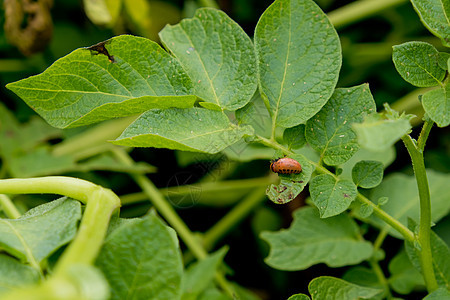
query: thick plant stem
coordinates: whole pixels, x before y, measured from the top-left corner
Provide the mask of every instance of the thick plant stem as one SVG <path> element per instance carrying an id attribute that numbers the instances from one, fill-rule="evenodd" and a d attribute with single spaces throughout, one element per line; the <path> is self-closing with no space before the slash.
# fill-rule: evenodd
<path id="1" fill-rule="evenodd" d="M 421 247 L 420 254 L 420 258 L 423 276 L 425 281 L 428 292 L 432 292 L 438 288 L 436 278 L 434 273 L 430 239 L 432 219 L 431 218 L 431 205 L 429 188 L 423 155 L 423 149 L 419 149 L 409 135 L 405 135 L 402 139 L 411 157 L 413 167 L 418 187 L 420 203 L 420 215 L 418 241 Z M 426 137 L 423 137 L 421 143 L 424 147 L 426 141 Z M 421 131 L 428 136 L 429 130 Z M 428 125 L 423 125 L 426 126 L 432 128 Z"/>
<path id="2" fill-rule="evenodd" d="M 336 28 L 340 28 L 355 22 L 365 19 L 370 16 L 379 13 L 384 10 L 401 4 L 407 2 L 407 0 L 359 0 L 337 9 L 328 13 L 328 16 L 331 22 Z"/>
<path id="3" fill-rule="evenodd" d="M 44 193 L 64 195 L 78 200 L 86 204 L 86 209 L 83 216 L 79 230 L 76 236 L 69 246 L 65 251 L 55 267 L 54 274 L 63 273 L 72 265 L 77 264 L 92 264 L 100 251 L 112 212 L 120 207 L 120 200 L 113 192 L 87 181 L 75 178 L 55 176 L 25 179 L 10 179 L 0 180 L 0 193 L 18 194 L 37 193 Z"/>
<path id="4" fill-rule="evenodd" d="M 65 251 L 55 267 L 54 273 L 67 271 L 71 265 L 81 263 L 90 265 L 93 264 L 99 253 L 108 228 L 109 222 L 112 215 L 120 206 L 120 200 L 112 191 L 99 186 L 89 197 L 77 235 Z"/>
<path id="5" fill-rule="evenodd" d="M 177 232 L 180 237 L 196 258 L 200 260 L 206 258 L 208 254 L 199 241 L 189 229 L 173 208 L 162 195 L 154 184 L 144 175 L 131 174 L 132 177 L 141 188 L 158 211 L 165 219 Z M 229 296 L 233 297 L 234 293 L 232 289 L 228 284 L 222 274 L 216 273 L 216 281 Z M 125 164 L 132 165 L 133 161 L 123 149 L 115 149 L 113 152 L 118 159 Z"/>

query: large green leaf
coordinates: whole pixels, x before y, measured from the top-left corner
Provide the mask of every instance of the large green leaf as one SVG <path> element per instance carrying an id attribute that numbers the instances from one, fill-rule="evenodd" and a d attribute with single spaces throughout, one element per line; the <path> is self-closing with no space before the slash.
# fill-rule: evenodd
<path id="1" fill-rule="evenodd" d="M 224 12 L 209 8 L 197 9 L 194 18 L 182 20 L 178 25 L 172 26 L 168 25 L 160 33 L 161 40 L 164 44 L 179 60 L 194 83 L 194 93 L 205 101 L 213 103 L 226 110 L 235 110 L 242 107 L 251 100 L 257 86 L 255 56 L 251 40 L 239 25 L 229 18 Z"/>
<path id="2" fill-rule="evenodd" d="M 339 38 L 331 23 L 321 9 L 311 0 L 276 0 L 264 13 L 258 22 L 255 32 L 255 46 L 257 57 L 259 83 L 261 91 L 267 99 L 269 108 L 274 122 L 274 126 L 291 127 L 305 122 L 320 110 L 332 94 L 337 81 L 342 59 Z"/>
<path id="3" fill-rule="evenodd" d="M 328 276 L 322 276 L 312 280 L 308 285 L 308 289 L 311 295 L 313 300 L 320 300 L 324 299 L 331 300 L 340 300 L 344 299 L 347 300 L 370 299 L 378 294 L 382 292 L 382 290 L 360 286 L 346 281 L 341 279 Z"/>
<path id="4" fill-rule="evenodd" d="M 355 184 L 349 180 L 345 179 L 337 179 L 328 174 L 323 174 L 315 177 L 311 180 L 309 188 L 312 201 L 319 210 L 321 218 L 326 218 L 340 214 L 347 209 L 357 196 L 357 188 Z"/>
<path id="5" fill-rule="evenodd" d="M 151 214 L 140 220 L 122 224 L 108 236 L 96 262 L 106 277 L 112 290 L 111 299 L 162 299 L 173 300 L 180 299 L 181 293 L 181 282 L 183 267 L 177 241 L 173 236 L 172 230 L 164 225 L 155 215 Z"/>
<path id="6" fill-rule="evenodd" d="M 270 255 L 266 258 L 266 263 L 274 268 L 282 270 L 301 270 L 306 269 L 312 265 L 319 263 L 324 263 L 331 267 L 337 267 L 356 264 L 368 258 L 372 255 L 372 245 L 361 238 L 357 224 L 348 215 L 344 214 L 325 219 L 320 218 L 317 210 L 312 207 L 305 207 L 295 211 L 293 216 L 294 220 L 289 229 L 276 232 L 262 232 L 261 237 L 269 243 L 271 247 Z"/>
<path id="7" fill-rule="evenodd" d="M 224 113 L 217 111 L 209 110 L 201 108 L 192 108 L 188 109 L 149 110 L 142 115 L 123 132 L 113 143 L 120 145 L 136 147 L 146 147 L 165 148 L 189 151 L 212 153 L 216 153 L 233 144 L 240 140 L 243 136 L 252 134 L 252 129 L 248 126 L 240 127 L 231 123 Z"/>
<path id="8" fill-rule="evenodd" d="M 425 111 L 432 120 L 440 127 L 447 127 L 450 123 L 450 85 L 447 81 L 443 86 L 425 93 L 422 98 L 422 104 Z"/>
<path id="9" fill-rule="evenodd" d="M 0 254 L 0 294 L 13 290 L 13 289 L 37 283 L 39 280 L 39 275 L 38 271 L 27 265 L 21 263 L 15 259 L 11 257 L 4 254 Z"/>
<path id="10" fill-rule="evenodd" d="M 125 35 L 112 38 L 103 44 L 96 45 L 94 49 L 84 48 L 78 49 L 58 60 L 41 74 L 6 85 L 19 96 L 48 122 L 53 126 L 61 128 L 80 126 L 108 119 L 141 113 L 152 108 L 184 107 L 192 107 L 196 100 L 196 96 L 190 95 L 192 85 L 191 81 L 177 60 L 172 57 L 153 41 L 143 38 Z"/>
<path id="11" fill-rule="evenodd" d="M 446 71 L 439 67 L 438 60 L 439 54 L 436 48 L 431 44 L 423 42 L 408 42 L 393 47 L 393 61 L 397 70 L 403 78 L 406 81 L 418 87 L 429 87 L 439 85 L 444 78 Z"/>
<path id="12" fill-rule="evenodd" d="M 388 197 L 389 201 L 383 205 L 383 210 L 406 226 L 408 217 L 416 221 L 419 221 L 419 198 L 416 180 L 413 176 L 409 176 L 398 173 L 394 173 L 384 179 L 382 183 L 374 189 L 372 191 L 370 198 L 374 201 L 382 197 Z M 432 219 L 435 223 L 448 214 L 450 210 L 450 196 L 448 193 L 448 184 L 450 179 L 450 175 L 436 172 L 431 170 L 427 170 L 428 179 L 431 198 Z M 400 234 L 378 218 L 374 216 L 369 219 L 371 223 L 380 228 L 388 228 L 390 234 L 398 238 L 403 238 Z"/>
<path id="13" fill-rule="evenodd" d="M 60 199 L 41 205 L 30 210 L 17 219 L 0 219 L 0 244 L 3 249 L 10 254 L 15 256 L 24 261 L 38 263 L 40 262 L 63 245 L 69 242 L 75 235 L 77 227 L 77 223 L 81 217 L 81 206 L 78 201 L 65 198 Z"/>
<path id="14" fill-rule="evenodd" d="M 441 38 L 442 42 L 445 46 L 450 47 L 450 5 L 448 1 L 444 0 L 411 0 L 412 4 L 419 15 L 422 21 L 427 28 L 435 35 Z"/>
<path id="15" fill-rule="evenodd" d="M 306 123 L 306 137 L 308 142 L 314 149 L 320 153 L 324 162 L 329 165 L 337 165 L 345 163 L 359 148 L 356 135 L 351 127 L 353 123 L 363 121 L 365 115 L 376 112 L 376 106 L 368 85 L 365 84 L 350 88 L 344 88 L 336 89 L 330 99 L 320 111 L 311 119 Z"/>

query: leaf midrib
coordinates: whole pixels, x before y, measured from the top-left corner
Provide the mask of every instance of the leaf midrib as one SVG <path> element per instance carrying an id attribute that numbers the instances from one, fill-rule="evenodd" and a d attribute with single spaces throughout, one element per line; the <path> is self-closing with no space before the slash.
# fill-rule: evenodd
<path id="1" fill-rule="evenodd" d="M 197 48 L 194 52 L 198 59 L 203 69 L 212 91 L 215 98 L 216 104 L 221 107 L 218 96 L 217 95 L 211 78 L 210 77 L 208 72 L 207 71 L 204 63 L 198 52 Z M 190 46 L 192 46 L 195 50 L 195 46 L 192 41 L 190 37 L 186 31 L 185 30 L 184 28 L 180 23 L 180 27 L 184 33 L 189 42 Z M 202 28 L 204 28 L 202 23 L 199 21 L 201 24 Z"/>
<path id="2" fill-rule="evenodd" d="M 25 252 L 25 255 L 27 259 L 31 266 L 35 267 L 33 268 L 38 268 L 39 264 L 37 262 L 31 250 L 23 237 L 10 222 L 0 219 L 0 221 L 8 226 L 18 239 L 23 247 Z"/>
<path id="3" fill-rule="evenodd" d="M 284 65 L 284 71 L 283 78 L 280 85 L 280 89 L 279 96 L 277 100 L 276 108 L 274 112 L 272 127 L 272 131 L 273 135 L 275 133 L 275 129 L 276 127 L 278 114 L 284 87 L 286 79 L 288 62 L 290 54 L 291 39 L 292 33 L 291 34 L 292 26 L 292 14 L 290 10 L 289 12 L 289 32 L 287 46 L 288 44 L 287 50 L 286 57 Z"/>

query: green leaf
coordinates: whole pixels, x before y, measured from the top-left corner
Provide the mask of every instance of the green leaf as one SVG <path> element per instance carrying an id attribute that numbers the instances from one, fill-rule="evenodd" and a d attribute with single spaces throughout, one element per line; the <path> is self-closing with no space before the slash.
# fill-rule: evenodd
<path id="1" fill-rule="evenodd" d="M 419 221 L 419 198 L 417 184 L 414 176 L 409 176 L 398 173 L 394 173 L 385 178 L 381 184 L 371 191 L 370 199 L 378 199 L 382 197 L 388 197 L 389 201 L 383 205 L 383 210 L 406 226 L 408 217 L 416 221 Z M 450 179 L 450 175 L 436 172 L 431 170 L 427 170 L 428 179 L 431 199 L 432 221 L 436 223 L 442 218 L 447 215 L 450 210 L 450 201 L 448 201 L 448 183 Z M 397 238 L 404 239 L 398 232 L 391 228 L 378 218 L 372 217 L 370 222 L 380 228 L 389 228 L 389 234 Z"/>
<path id="2" fill-rule="evenodd" d="M 378 289 L 371 288 L 359 286 L 360 285 L 353 284 L 341 279 L 328 276 L 322 276 L 312 280 L 309 284 L 308 289 L 311 295 L 313 300 L 320 300 L 324 299 L 331 300 L 340 300 L 344 299 L 349 300 L 368 299 L 373 297 L 382 292 L 382 290 Z"/>
<path id="3" fill-rule="evenodd" d="M 384 168 L 388 167 L 394 160 L 396 155 L 395 148 L 390 146 L 382 151 L 372 151 L 362 148 L 355 153 L 348 161 L 340 166 L 342 170 L 341 178 L 352 179 L 352 170 L 354 166 L 358 162 L 364 160 L 378 161 L 382 163 Z"/>
<path id="4" fill-rule="evenodd" d="M 151 110 L 144 113 L 123 132 L 113 143 L 119 145 L 137 147 L 145 147 L 164 148 L 188 151 L 204 152 L 209 153 L 216 153 L 237 142 L 245 135 L 251 135 L 253 132 L 250 126 L 239 127 L 231 123 L 224 113 L 200 108 L 191 108 L 189 109 L 183 109 Z"/>
<path id="5" fill-rule="evenodd" d="M 240 140 L 234 144 L 224 149 L 222 153 L 226 155 L 229 159 L 241 162 L 247 162 L 259 159 L 262 160 L 269 160 L 275 155 L 275 150 L 259 144 L 250 144 L 244 141 L 245 140 Z"/>
<path id="6" fill-rule="evenodd" d="M 358 142 L 362 147 L 372 151 L 383 151 L 390 147 L 404 135 L 410 131 L 411 127 L 409 120 L 403 119 L 392 120 L 383 118 L 380 114 L 373 114 L 367 116 L 362 123 L 354 123 L 352 127 L 356 133 L 358 138 Z"/>
<path id="7" fill-rule="evenodd" d="M 373 188 L 377 186 L 381 183 L 383 176 L 383 164 L 378 161 L 374 161 L 364 160 L 355 164 L 352 170 L 352 178 L 354 183 L 358 186 L 365 188 Z"/>
<path id="8" fill-rule="evenodd" d="M 39 279 L 39 275 L 37 271 L 33 268 L 28 265 L 21 264 L 20 262 L 13 258 L 4 254 L 0 254 L 0 294 L 5 293 L 18 288 L 33 284 L 38 283 Z"/>
<path id="9" fill-rule="evenodd" d="M 423 42 L 408 42 L 393 47 L 393 61 L 397 70 L 404 80 L 418 87 L 430 87 L 439 85 L 444 78 L 446 71 L 440 68 L 438 63 L 439 53 L 433 45 Z"/>
<path id="10" fill-rule="evenodd" d="M 179 24 L 173 26 L 167 25 L 160 33 L 160 37 L 165 47 L 169 49 L 179 60 L 194 83 L 194 93 L 205 101 L 213 103 L 227 110 L 235 110 L 244 106 L 250 101 L 257 87 L 257 80 L 255 76 L 256 68 L 256 61 L 253 46 L 250 39 L 240 26 L 221 11 L 209 8 L 203 8 L 196 11 L 194 18 L 182 20 Z"/>
<path id="11" fill-rule="evenodd" d="M 373 270 L 365 267 L 360 266 L 356 266 L 347 271 L 342 277 L 342 279 L 351 283 L 356 284 L 360 286 L 369 287 L 381 290 L 384 289 L 383 284 L 379 282 L 377 276 Z M 370 299 L 383 299 L 382 294 L 378 294 L 376 297 Z"/>
<path id="12" fill-rule="evenodd" d="M 447 1 L 443 0 L 410 0 L 413 5 L 421 20 L 431 33 L 442 39 L 441 40 L 445 46 L 450 47 L 450 6 Z"/>
<path id="13" fill-rule="evenodd" d="M 389 271 L 391 275 L 388 280 L 390 285 L 394 291 L 400 294 L 408 295 L 418 286 L 424 286 L 425 284 L 422 276 L 417 270 L 411 263 L 406 253 L 404 247 L 389 263 Z"/>
<path id="14" fill-rule="evenodd" d="M 450 53 L 443 52 L 439 52 L 438 61 L 439 67 L 443 69 L 444 70 L 448 70 L 448 64 L 450 57 Z"/>
<path id="15" fill-rule="evenodd" d="M 107 238 L 95 264 L 100 268 L 110 284 L 112 299 L 180 299 L 183 267 L 177 241 L 172 236 L 172 229 L 167 227 L 155 215 L 151 214 L 138 221 L 122 225 L 112 232 Z"/>
<path id="16" fill-rule="evenodd" d="M 359 213 L 362 218 L 367 218 L 371 216 L 373 212 L 373 207 L 368 205 L 364 203 L 360 205 L 359 209 Z"/>
<path id="17" fill-rule="evenodd" d="M 295 294 L 288 298 L 288 300 L 310 300 L 310 297 L 304 294 Z"/>
<path id="18" fill-rule="evenodd" d="M 450 84 L 446 82 L 444 86 L 427 92 L 422 96 L 422 104 L 425 111 L 430 118 L 440 127 L 447 127 L 450 123 Z"/>
<path id="19" fill-rule="evenodd" d="M 362 122 L 365 115 L 376 112 L 376 106 L 367 83 L 353 88 L 344 88 L 336 89 L 330 99 L 320 111 L 311 119 L 306 123 L 306 137 L 308 142 L 314 149 L 320 153 L 325 163 L 329 165 L 337 165 L 342 164 L 352 157 L 354 153 L 358 151 L 359 147 L 356 136 L 351 127 L 352 123 Z"/>
<path id="20" fill-rule="evenodd" d="M 324 263 L 331 267 L 339 267 L 348 265 L 357 264 L 371 256 L 373 249 L 371 243 L 363 240 L 360 235 L 358 226 L 348 215 L 344 214 L 325 219 L 320 219 L 317 210 L 312 207 L 304 207 L 295 211 L 293 215 L 294 220 L 289 229 L 276 232 L 262 232 L 261 237 L 269 243 L 271 247 L 270 255 L 265 260 L 267 264 L 274 268 L 282 270 L 301 270 L 306 269 L 312 265 L 320 263 Z"/>
<path id="21" fill-rule="evenodd" d="M 450 300 L 450 292 L 448 289 L 444 288 L 440 288 L 427 295 L 423 300 Z"/>
<path id="22" fill-rule="evenodd" d="M 322 10 L 311 0 L 276 0 L 262 15 L 256 27 L 254 40 L 258 66 L 259 85 L 271 113 L 274 126 L 292 127 L 305 122 L 317 113 L 330 97 L 334 90 L 341 65 L 342 57 L 339 38 L 334 28 Z"/>
<path id="23" fill-rule="evenodd" d="M 15 154 L 22 155 L 26 152 L 32 150 L 37 146 L 51 139 L 60 138 L 62 134 L 61 131 L 50 126 L 37 116 L 32 117 L 30 121 L 24 124 L 19 124 L 14 115 L 0 102 L 0 154 L 4 159 L 9 161 Z"/>
<path id="24" fill-rule="evenodd" d="M 298 161 L 302 168 L 302 172 L 298 174 L 278 174 L 280 178 L 280 184 L 277 185 L 271 184 L 266 191 L 266 193 L 270 200 L 277 204 L 284 204 L 289 202 L 293 200 L 304 188 L 309 181 L 313 172 L 315 168 L 303 155 L 299 154 L 294 154 L 289 157 Z"/>
<path id="25" fill-rule="evenodd" d="M 321 218 L 328 218 L 339 214 L 346 210 L 350 205 L 352 201 L 356 198 L 357 192 L 357 188 L 351 181 L 344 179 L 342 180 L 336 179 L 331 175 L 327 174 L 323 174 L 315 177 L 311 180 L 309 188 L 312 201 L 319 210 Z"/>
<path id="26" fill-rule="evenodd" d="M 183 292 L 181 299 L 186 300 L 197 299 L 200 294 L 212 283 L 216 272 L 226 253 L 228 249 L 223 247 L 222 249 L 204 259 L 193 264 L 186 270 L 183 276 L 182 284 L 182 288 Z"/>
<path id="27" fill-rule="evenodd" d="M 271 125 L 270 115 L 259 93 L 255 93 L 253 98 L 247 105 L 242 108 L 236 110 L 235 115 L 239 125 L 245 124 L 246 125 L 251 125 L 255 129 L 255 133 L 262 136 L 266 137 L 270 137 L 271 131 Z"/>
<path id="28" fill-rule="evenodd" d="M 19 96 L 51 125 L 59 128 L 76 127 L 114 118 L 138 114 L 153 108 L 161 108 L 178 107 L 183 108 L 192 107 L 197 98 L 190 94 L 192 83 L 177 60 L 172 57 L 153 41 L 143 38 L 126 35 L 121 35 L 95 46 L 108 51 L 104 54 L 100 54 L 95 50 L 84 48 L 78 49 L 58 60 L 41 74 L 9 84 L 6 86 Z M 110 58 L 106 54 L 113 56 L 113 61 L 109 62 Z"/>
<path id="29" fill-rule="evenodd" d="M 430 237 L 431 246 L 432 262 L 437 283 L 441 287 L 450 288 L 450 249 L 446 243 L 436 234 L 432 230 Z M 414 246 L 413 242 L 405 241 L 405 249 L 410 261 L 419 272 L 422 273 L 422 269 L 420 259 L 419 250 Z M 416 223 L 413 219 L 409 219 L 409 228 L 413 230 L 416 228 Z"/>
<path id="30" fill-rule="evenodd" d="M 29 262 L 39 263 L 62 246 L 70 241 L 75 235 L 78 221 L 81 217 L 81 206 L 79 202 L 75 200 L 64 198 L 63 198 L 38 206 L 30 210 L 17 219 L 0 219 L 0 244 L 3 249 L 10 254 L 17 257 L 23 261 Z"/>
<path id="31" fill-rule="evenodd" d="M 53 156 L 49 148 L 38 148 L 31 152 L 27 153 L 14 155 L 10 158 L 9 163 L 10 171 L 12 176 L 20 178 L 40 176 L 46 176 L 64 173 L 75 169 L 75 162 L 73 158 L 69 156 Z"/>
<path id="32" fill-rule="evenodd" d="M 283 133 L 283 139 L 284 143 L 288 145 L 289 149 L 297 149 L 302 148 L 305 143 L 306 143 L 305 130 L 305 124 L 301 124 L 290 128 L 286 128 Z"/>

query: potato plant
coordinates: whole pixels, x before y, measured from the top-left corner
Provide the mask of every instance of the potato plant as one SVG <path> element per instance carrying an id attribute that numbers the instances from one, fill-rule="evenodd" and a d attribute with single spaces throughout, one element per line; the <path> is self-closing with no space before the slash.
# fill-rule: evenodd
<path id="1" fill-rule="evenodd" d="M 224 12 L 211 8 L 199 8 L 193 17 L 165 27 L 159 34 L 162 46 L 146 38 L 130 35 L 120 35 L 89 47 L 80 48 L 57 60 L 42 73 L 5 85 L 55 129 L 41 131 L 46 125 L 38 118 L 22 126 L 4 106 L 0 106 L 2 174 L 12 178 L 0 179 L 0 200 L 6 217 L 1 220 L 0 291 L 4 299 L 260 299 L 258 295 L 229 280 L 229 270 L 225 263 L 228 247 L 214 248 L 221 238 L 263 201 L 271 201 L 277 206 L 290 205 L 303 195 L 309 195 L 306 204 L 295 210 L 290 228 L 261 232 L 260 239 L 269 245 L 270 251 L 265 261 L 268 267 L 283 271 L 300 271 L 322 263 L 332 268 L 349 267 L 341 279 L 325 273 L 309 282 L 308 291 L 292 295 L 289 299 L 384 299 L 405 298 L 422 290 L 428 299 L 450 299 L 450 250 L 447 243 L 430 228 L 450 212 L 449 175 L 425 167 L 424 159 L 425 146 L 433 126 L 446 127 L 450 124 L 449 81 L 450 55 L 427 42 L 411 41 L 392 47 L 393 64 L 402 78 L 416 87 L 427 88 L 419 97 L 425 113 L 418 138 L 413 138 L 411 120 L 415 116 L 396 111 L 387 104 L 379 111 L 367 83 L 346 87 L 337 87 L 342 61 L 341 41 L 330 19 L 313 0 L 275 0 L 261 16 L 252 38 Z M 225 155 L 235 161 L 267 160 L 267 171 L 264 177 L 215 183 L 211 181 L 196 185 L 215 199 L 230 198 L 231 193 L 249 192 L 229 212 L 206 232 L 197 237 L 174 209 L 192 204 L 181 197 L 187 190 L 159 189 L 145 174 L 159 171 L 152 166 L 133 159 L 129 152 L 133 148 L 158 148 L 202 154 L 207 160 Z M 410 0 L 424 26 L 448 48 L 450 42 L 449 1 Z M 89 170 L 105 170 L 128 174 L 140 190 L 137 194 L 119 197 L 110 189 L 83 179 L 59 175 Z M 384 170 L 394 159 L 393 147 L 400 139 L 409 154 L 414 176 L 393 172 L 383 179 Z M 11 199 L 14 194 L 57 194 L 62 198 L 38 205 L 22 214 Z M 120 216 L 120 206 L 134 202 L 137 196 L 151 201 L 152 209 L 142 218 L 124 218 Z M 293 159 L 302 166 L 277 174 L 269 172 L 269 160 L 284 157 Z M 69 137 L 51 149 L 39 146 L 42 141 L 61 136 L 62 130 L 90 125 L 89 129 Z M 405 244 L 397 253 L 382 244 L 388 236 Z M 19 155 L 17 149 L 35 149 Z"/>

